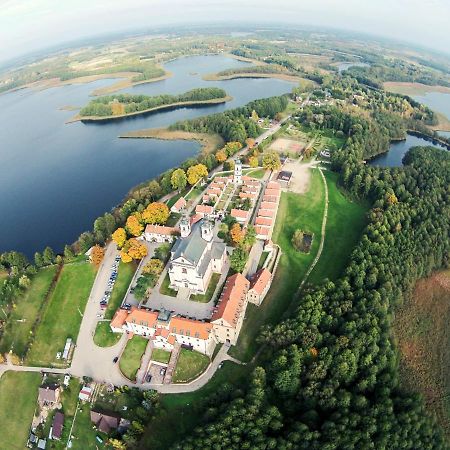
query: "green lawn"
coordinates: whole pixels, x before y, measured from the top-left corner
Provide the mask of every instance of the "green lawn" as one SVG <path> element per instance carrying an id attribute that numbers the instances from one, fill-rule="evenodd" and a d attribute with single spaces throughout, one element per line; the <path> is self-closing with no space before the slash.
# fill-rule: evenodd
<path id="1" fill-rule="evenodd" d="M 135 335 L 128 341 L 124 351 L 121 356 L 119 361 L 120 369 L 125 376 L 129 379 L 133 381 L 135 380 L 137 372 L 141 364 L 141 359 L 145 351 L 147 345 L 149 341 L 143 337 Z"/>
<path id="2" fill-rule="evenodd" d="M 175 204 L 177 200 L 185 194 L 187 193 L 187 190 L 183 190 L 185 191 L 179 192 L 168 200 L 167 203 L 166 203 L 169 208 L 169 209 Z"/>
<path id="3" fill-rule="evenodd" d="M 204 187 L 202 187 L 199 185 L 198 185 L 194 188 L 193 188 L 191 192 L 185 197 L 186 201 L 193 200 L 200 196 L 204 190 Z"/>
<path id="4" fill-rule="evenodd" d="M 236 346 L 230 348 L 230 355 L 244 361 L 249 361 L 257 351 L 258 345 L 255 341 L 262 324 L 273 324 L 278 322 L 290 304 L 299 285 L 318 250 L 321 236 L 321 226 L 325 202 L 324 195 L 324 186 L 318 170 L 312 170 L 310 190 L 306 194 L 287 193 L 283 192 L 282 194 L 272 239 L 275 243 L 279 244 L 283 252 L 272 286 L 263 303 L 260 307 L 252 304 L 248 305 L 245 320 Z M 292 236 L 297 228 L 306 229 L 314 233 L 314 238 L 310 253 L 306 254 L 298 252 L 294 249 L 291 243 Z"/>
<path id="5" fill-rule="evenodd" d="M 118 267 L 118 273 L 117 277 L 116 282 L 112 291 L 105 314 L 105 319 L 111 319 L 118 308 L 121 304 L 125 296 L 127 290 L 130 284 L 137 267 L 136 263 L 132 262 L 128 263 L 124 263 L 121 261 Z"/>
<path id="6" fill-rule="evenodd" d="M 41 376 L 39 373 L 23 372 L 14 372 L 8 371 L 0 378 L 0 450 L 22 449 L 26 448 L 26 443 L 36 405 L 38 390 L 41 380 Z"/>
<path id="7" fill-rule="evenodd" d="M 251 170 L 245 174 L 253 178 L 262 179 L 264 176 L 266 172 L 266 170 L 262 168 L 260 169 Z"/>
<path id="8" fill-rule="evenodd" d="M 174 290 L 169 287 L 170 283 L 170 280 L 169 275 L 167 272 L 166 275 L 160 287 L 160 292 L 161 294 L 170 296 L 175 297 L 177 296 L 177 291 Z"/>
<path id="9" fill-rule="evenodd" d="M 45 366 L 57 364 L 56 353 L 63 350 L 67 338 L 71 337 L 75 343 L 77 337 L 82 317 L 96 273 L 94 267 L 88 263 L 73 263 L 64 265 L 56 286 L 42 313 L 41 321 L 37 329 L 35 339 L 26 358 L 26 363 L 30 365 Z"/>
<path id="10" fill-rule="evenodd" d="M 258 270 L 262 268 L 268 257 L 270 253 L 271 252 L 263 251 L 261 255 L 260 259 L 258 263 Z"/>
<path id="11" fill-rule="evenodd" d="M 362 232 L 367 223 L 367 214 L 369 207 L 366 203 L 362 204 L 350 200 L 344 196 L 337 186 L 338 174 L 327 171 L 323 171 L 327 181 L 329 196 L 329 205 L 325 240 L 322 254 L 308 281 L 312 283 L 320 283 L 324 278 L 328 278 L 333 281 L 339 278 L 347 264 L 350 254 L 360 238 Z"/>
<path id="12" fill-rule="evenodd" d="M 169 217 L 165 225 L 169 227 L 174 227 L 180 218 L 181 217 L 181 213 L 175 213 L 171 212 Z"/>
<path id="13" fill-rule="evenodd" d="M 151 359 L 154 361 L 168 364 L 171 354 L 171 352 L 161 349 L 153 348 L 152 353 Z"/>
<path id="14" fill-rule="evenodd" d="M 101 321 L 97 323 L 93 341 L 94 339 L 95 344 L 101 347 L 109 347 L 115 345 L 120 339 L 122 335 L 121 333 L 113 333 L 110 327 L 110 321 Z"/>
<path id="15" fill-rule="evenodd" d="M 205 294 L 200 294 L 192 295 L 190 296 L 190 300 L 203 303 L 208 303 L 211 299 L 213 295 L 221 276 L 221 274 L 213 273 L 209 282 L 207 290 Z"/>
<path id="16" fill-rule="evenodd" d="M 42 308 L 45 296 L 49 289 L 56 272 L 58 266 L 52 266 L 41 269 L 33 276 L 31 285 L 27 291 L 16 300 L 15 305 L 6 323 L 5 329 L 0 341 L 0 353 L 6 353 L 12 348 L 14 353 L 23 358 L 27 345 L 30 341 L 32 329 L 35 322 L 38 317 L 41 306 Z"/>
<path id="17" fill-rule="evenodd" d="M 148 448 L 154 450 L 164 450 L 168 448 L 172 448 L 174 443 L 182 439 L 201 423 L 204 412 L 204 406 L 210 399 L 211 395 L 215 394 L 220 390 L 224 390 L 228 387 L 238 385 L 248 379 L 248 374 L 253 368 L 249 366 L 241 366 L 229 361 L 225 361 L 222 368 L 217 371 L 207 385 L 196 391 L 182 394 L 177 394 L 163 395 L 161 399 L 161 410 L 148 426 L 141 442 L 142 448 Z"/>
<path id="18" fill-rule="evenodd" d="M 199 375 L 208 367 L 210 360 L 207 356 L 195 351 L 192 351 L 182 348 L 178 359 L 173 378 L 173 382 L 177 383 L 183 382 L 187 382 L 195 378 Z"/>
<path id="19" fill-rule="evenodd" d="M 108 438 L 108 436 L 95 430 L 90 419 L 90 409 L 91 405 L 89 404 L 80 404 L 79 409 L 76 416 L 74 427 L 72 433 L 73 437 L 71 450 L 95 450 L 101 448 L 105 448 L 105 444 Z M 99 436 L 105 443 L 101 444 L 96 440 L 96 436 Z"/>

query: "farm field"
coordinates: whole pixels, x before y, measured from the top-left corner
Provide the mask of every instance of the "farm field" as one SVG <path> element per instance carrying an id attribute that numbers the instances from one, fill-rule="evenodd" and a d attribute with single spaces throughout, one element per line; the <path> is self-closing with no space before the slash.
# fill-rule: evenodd
<path id="1" fill-rule="evenodd" d="M 0 378 L 0 450 L 9 450 L 26 448 L 26 443 L 37 400 L 38 388 L 41 382 L 41 376 L 39 373 L 23 372 L 7 372 Z"/>
<path id="2" fill-rule="evenodd" d="M 30 340 L 33 327 L 39 315 L 40 310 L 45 299 L 46 294 L 50 288 L 58 266 L 51 266 L 40 269 L 32 278 L 31 285 L 27 291 L 17 299 L 15 308 L 13 309 L 7 322 L 2 336 L 0 340 L 0 353 L 4 353 L 8 352 L 12 349 L 13 353 L 20 357 L 24 356 L 28 344 Z"/>
<path id="3" fill-rule="evenodd" d="M 405 388 L 422 393 L 427 408 L 431 413 L 436 415 L 437 420 L 448 438 L 450 438 L 450 348 L 448 344 L 450 340 L 450 270 L 435 273 L 428 278 L 419 280 L 416 284 L 413 292 L 396 311 L 393 330 L 394 337 L 400 352 L 400 379 Z"/>
<path id="4" fill-rule="evenodd" d="M 43 312 L 41 320 L 36 332 L 35 339 L 27 355 L 26 363 L 30 365 L 45 366 L 54 365 L 63 365 L 57 363 L 56 353 L 63 350 L 67 338 L 71 337 L 75 342 L 77 338 L 82 316 L 95 276 L 95 269 L 90 263 L 78 263 L 65 264 L 62 270 L 59 279 Z"/>

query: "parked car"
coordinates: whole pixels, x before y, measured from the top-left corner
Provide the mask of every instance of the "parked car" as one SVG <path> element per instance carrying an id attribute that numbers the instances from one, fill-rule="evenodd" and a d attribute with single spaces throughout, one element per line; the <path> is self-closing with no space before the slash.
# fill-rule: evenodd
<path id="1" fill-rule="evenodd" d="M 166 372 L 166 368 L 161 368 L 160 371 L 160 375 L 164 376 Z"/>
<path id="2" fill-rule="evenodd" d="M 116 357 L 113 358 L 113 363 L 117 363 L 118 359 L 119 359 L 117 355 Z"/>
<path id="3" fill-rule="evenodd" d="M 149 383 L 151 382 L 152 376 L 149 374 L 147 374 L 146 378 L 146 382 Z"/>

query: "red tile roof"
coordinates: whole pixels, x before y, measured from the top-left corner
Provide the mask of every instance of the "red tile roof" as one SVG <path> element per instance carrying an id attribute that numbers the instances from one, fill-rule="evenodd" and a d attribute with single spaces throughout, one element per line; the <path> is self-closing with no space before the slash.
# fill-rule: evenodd
<path id="1" fill-rule="evenodd" d="M 255 221 L 255 224 L 258 225 L 267 226 L 271 226 L 272 224 L 272 219 L 270 218 L 258 216 Z"/>
<path id="2" fill-rule="evenodd" d="M 234 209 L 232 209 L 230 213 L 231 216 L 235 218 L 239 218 L 246 219 L 248 218 L 249 212 L 244 210 Z"/>
<path id="3" fill-rule="evenodd" d="M 238 273 L 229 277 L 226 282 L 217 307 L 212 316 L 211 320 L 214 321 L 221 319 L 225 320 L 230 326 L 234 327 L 237 323 L 245 303 L 245 297 L 250 285 L 249 281 L 241 274 Z"/>
<path id="4" fill-rule="evenodd" d="M 211 214 L 214 212 L 214 208 L 212 206 L 206 205 L 197 205 L 195 209 L 195 212 L 198 214 Z"/>
<path id="5" fill-rule="evenodd" d="M 267 236 L 269 235 L 269 229 L 268 227 L 260 226 L 255 226 L 255 229 L 256 235 Z"/>
<path id="6" fill-rule="evenodd" d="M 274 189 L 279 190 L 281 189 L 281 185 L 278 182 L 274 181 L 270 181 L 267 185 L 266 189 Z"/>
<path id="7" fill-rule="evenodd" d="M 209 337 L 212 328 L 211 324 L 189 319 L 178 317 L 174 317 L 170 319 L 169 329 L 170 333 L 182 335 L 200 339 L 207 340 Z"/>
<path id="8" fill-rule="evenodd" d="M 187 203 L 184 197 L 180 197 L 171 208 L 179 210 L 185 207 Z"/>
<path id="9" fill-rule="evenodd" d="M 155 312 L 139 309 L 134 306 L 126 319 L 126 323 L 133 323 L 139 325 L 145 326 L 151 328 L 155 328 L 157 320 L 158 314 Z"/>
<path id="10" fill-rule="evenodd" d="M 177 228 L 158 225 L 148 224 L 145 229 L 145 233 L 151 234 L 155 234 L 164 235 L 168 236 L 176 234 L 179 230 Z"/>
<path id="11" fill-rule="evenodd" d="M 278 201 L 278 197 L 269 195 L 264 195 L 263 198 L 263 202 L 267 202 L 276 203 Z"/>
<path id="12" fill-rule="evenodd" d="M 250 289 L 252 289 L 259 295 L 261 295 L 269 284 L 270 284 L 272 275 L 270 271 L 265 268 L 258 270 L 251 278 L 250 281 Z"/>
<path id="13" fill-rule="evenodd" d="M 276 209 L 276 204 L 272 202 L 265 202 L 263 201 L 260 205 L 260 209 Z"/>
<path id="14" fill-rule="evenodd" d="M 113 328 L 122 328 L 125 322 L 128 315 L 128 311 L 123 309 L 118 309 L 115 313 L 109 325 Z"/>
<path id="15" fill-rule="evenodd" d="M 264 209 L 260 209 L 258 212 L 258 217 L 268 217 L 272 218 L 275 217 L 275 211 L 273 210 Z"/>
<path id="16" fill-rule="evenodd" d="M 264 192 L 264 196 L 274 196 L 278 198 L 279 196 L 279 191 L 275 189 L 266 189 Z"/>

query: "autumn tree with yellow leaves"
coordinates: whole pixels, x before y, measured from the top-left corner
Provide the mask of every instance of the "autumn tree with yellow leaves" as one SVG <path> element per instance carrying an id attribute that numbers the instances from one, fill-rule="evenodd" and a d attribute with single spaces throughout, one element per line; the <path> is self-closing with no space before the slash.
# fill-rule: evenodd
<path id="1" fill-rule="evenodd" d="M 243 240 L 245 236 L 245 232 L 242 228 L 239 223 L 234 223 L 230 230 L 230 236 L 232 241 L 235 245 L 239 245 Z"/>
<path id="2" fill-rule="evenodd" d="M 121 258 L 124 263 L 128 263 L 134 260 L 139 260 L 147 255 L 147 248 L 144 243 L 140 242 L 135 238 L 131 238 L 127 241 L 126 241 L 120 253 Z"/>
<path id="3" fill-rule="evenodd" d="M 140 236 L 142 233 L 144 227 L 143 226 L 141 222 L 142 221 L 142 217 L 140 217 L 140 214 L 131 214 L 127 219 L 125 228 L 128 233 L 134 236 Z"/>
<path id="4" fill-rule="evenodd" d="M 147 207 L 142 214 L 142 218 L 145 223 L 150 224 L 165 224 L 170 216 L 170 212 L 168 207 L 165 203 L 159 202 L 151 202 Z"/>
<path id="5" fill-rule="evenodd" d="M 120 227 L 112 234 L 112 240 L 117 244 L 118 248 L 122 248 L 125 242 L 127 237 L 125 229 Z"/>
<path id="6" fill-rule="evenodd" d="M 208 173 L 208 171 L 207 167 L 203 164 L 197 164 L 188 168 L 187 173 L 187 178 L 188 182 L 191 186 L 195 184 L 202 178 L 207 177 Z"/>
<path id="7" fill-rule="evenodd" d="M 215 156 L 218 163 L 223 163 L 227 158 L 227 154 L 224 149 L 221 149 L 217 151 Z"/>
<path id="8" fill-rule="evenodd" d="M 104 249 L 98 245 L 95 245 L 92 249 L 91 251 L 90 258 L 91 263 L 96 266 L 99 266 L 103 259 L 104 255 Z"/>

